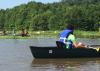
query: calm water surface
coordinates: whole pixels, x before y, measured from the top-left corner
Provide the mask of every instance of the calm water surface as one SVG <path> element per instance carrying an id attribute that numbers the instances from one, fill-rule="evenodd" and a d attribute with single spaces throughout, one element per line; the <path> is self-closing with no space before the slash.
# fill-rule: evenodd
<path id="1" fill-rule="evenodd" d="M 30 51 L 29 46 L 33 45 L 36 46 L 36 45 L 41 46 L 55 46 L 55 41 L 58 39 L 50 38 L 38 38 L 36 39 L 0 39 L 0 71 L 99 71 L 100 69 L 100 58 L 85 58 L 77 59 L 79 58 L 75 59 L 34 59 Z M 100 43 L 100 39 L 77 39 L 86 44 L 92 45 L 90 44 L 95 44 L 99 45 Z"/>

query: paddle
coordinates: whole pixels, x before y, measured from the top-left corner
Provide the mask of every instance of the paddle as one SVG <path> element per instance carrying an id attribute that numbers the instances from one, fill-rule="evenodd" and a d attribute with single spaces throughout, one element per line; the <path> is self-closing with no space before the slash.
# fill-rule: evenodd
<path id="1" fill-rule="evenodd" d="M 100 45 L 89 45 L 92 47 L 100 47 Z"/>
<path id="2" fill-rule="evenodd" d="M 87 49 L 88 48 L 91 48 L 96 50 L 98 52 L 100 49 L 100 45 L 88 45 Z"/>

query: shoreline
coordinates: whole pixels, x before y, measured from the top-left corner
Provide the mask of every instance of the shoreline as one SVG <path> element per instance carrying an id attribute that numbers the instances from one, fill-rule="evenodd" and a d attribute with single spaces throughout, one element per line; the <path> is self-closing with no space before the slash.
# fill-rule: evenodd
<path id="1" fill-rule="evenodd" d="M 32 38 L 45 37 L 50 37 L 59 38 L 59 35 L 61 31 L 32 31 L 34 32 L 31 31 L 30 30 L 28 35 L 30 36 L 25 36 L 23 37 L 21 36 L 19 30 L 18 32 L 17 30 L 16 35 L 11 34 L 9 35 L 0 35 L 0 39 L 25 39 Z M 74 33 L 77 38 L 93 38 L 91 39 L 96 38 L 100 38 L 100 31 L 96 32 L 87 31 L 83 31 L 75 30 L 75 32 Z"/>

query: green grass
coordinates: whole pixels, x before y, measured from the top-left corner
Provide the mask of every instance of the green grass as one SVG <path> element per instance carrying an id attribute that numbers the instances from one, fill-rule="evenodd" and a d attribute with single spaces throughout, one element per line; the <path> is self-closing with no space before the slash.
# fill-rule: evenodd
<path id="1" fill-rule="evenodd" d="M 75 33 L 76 37 L 89 38 L 100 38 L 100 31 L 96 32 L 95 30 L 95 32 L 91 31 L 80 31 L 76 30 Z"/>
<path id="2" fill-rule="evenodd" d="M 31 36 L 21 37 L 23 36 L 16 36 L 10 35 L 0 36 L 1 39 L 5 38 L 6 39 L 22 39 L 35 38 L 40 38 L 45 37 L 43 38 L 48 37 L 60 38 L 59 37 L 59 35 L 61 31 L 29 31 L 29 35 Z M 76 29 L 74 33 L 76 37 L 81 38 L 100 38 L 100 31 L 98 32 L 82 31 L 77 30 Z M 20 34 L 20 31 L 17 31 L 16 34 Z"/>
<path id="3" fill-rule="evenodd" d="M 100 30 L 99 32 L 95 32 L 91 31 L 93 32 L 89 31 L 83 31 L 75 30 L 74 33 L 76 37 L 81 38 L 100 38 Z M 36 35 L 37 36 L 42 35 L 52 37 L 59 37 L 59 35 L 61 31 L 35 31 L 30 33 L 35 36 Z"/>

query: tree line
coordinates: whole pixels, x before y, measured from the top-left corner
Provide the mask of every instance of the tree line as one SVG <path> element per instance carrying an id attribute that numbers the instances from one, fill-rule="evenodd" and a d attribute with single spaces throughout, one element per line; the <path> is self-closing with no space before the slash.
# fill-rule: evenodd
<path id="1" fill-rule="evenodd" d="M 40 30 L 44 31 L 49 30 L 60 30 L 65 29 L 68 24 L 73 24 L 75 25 L 75 29 L 77 30 L 92 31 L 98 31 L 100 24 L 100 1 L 98 0 L 62 0 L 61 2 L 53 3 L 44 4 L 40 2 L 36 2 L 32 1 L 26 4 L 23 4 L 10 9 L 9 8 L 5 10 L 3 9 L 0 10 L 0 30 L 6 31 L 7 30 L 11 30 L 15 29 L 16 30 L 23 30 L 21 29 L 31 30 L 35 31 Z"/>

